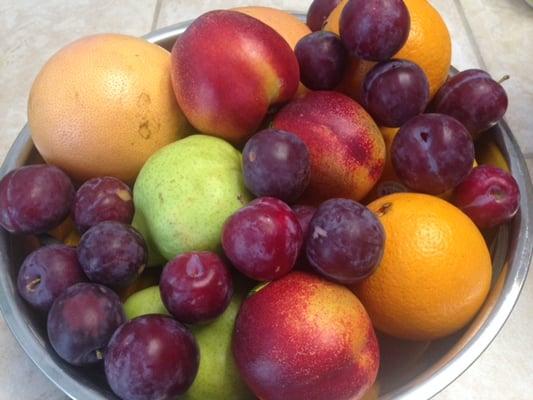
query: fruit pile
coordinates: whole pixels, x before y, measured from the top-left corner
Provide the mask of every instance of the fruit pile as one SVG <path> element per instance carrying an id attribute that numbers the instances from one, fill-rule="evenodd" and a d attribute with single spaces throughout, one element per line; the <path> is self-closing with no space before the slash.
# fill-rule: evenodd
<path id="1" fill-rule="evenodd" d="M 110 34 L 82 38 L 57 52 L 42 69 L 32 86 L 27 114 L 34 144 L 46 163 L 19 167 L 0 180 L 0 226 L 14 235 L 34 235 L 42 245 L 27 255 L 19 270 L 17 283 L 20 296 L 45 317 L 50 344 L 61 358 L 74 366 L 100 365 L 113 392 L 122 399 L 247 399 L 357 399 L 378 394 L 379 371 L 406 366 L 389 362 L 396 348 L 408 348 L 455 333 L 470 323 L 484 302 L 491 284 L 491 259 L 482 231 L 510 221 L 519 208 L 519 190 L 504 161 L 491 143 L 488 129 L 500 120 L 508 107 L 504 88 L 484 71 L 467 70 L 447 79 L 450 65 L 450 37 L 442 19 L 426 0 L 313 0 L 305 24 L 283 11 L 261 7 L 209 12 L 197 18 L 175 41 L 171 53 L 139 38 Z"/>

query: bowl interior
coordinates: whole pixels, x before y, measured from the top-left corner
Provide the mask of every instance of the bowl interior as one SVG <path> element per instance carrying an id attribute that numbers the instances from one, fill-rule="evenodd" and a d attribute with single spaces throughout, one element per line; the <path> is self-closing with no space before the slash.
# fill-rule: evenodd
<path id="1" fill-rule="evenodd" d="M 521 187 L 522 199 L 520 214 L 509 224 L 503 226 L 485 236 L 491 251 L 493 263 L 493 279 L 490 293 L 480 312 L 466 328 L 449 337 L 431 342 L 408 342 L 380 335 L 380 342 L 383 355 L 379 378 L 380 399 L 405 398 L 419 399 L 431 397 L 450 383 L 466 369 L 491 342 L 507 318 L 517 298 L 525 278 L 531 255 L 531 246 L 527 247 L 531 234 L 531 211 L 528 207 L 528 200 L 533 198 L 530 180 L 520 151 L 505 123 L 500 123 L 484 135 L 490 135 L 506 156 Z M 40 245 L 36 237 L 12 236 L 0 230 L 0 306 L 7 322 L 20 344 L 41 370 L 67 394 L 75 399 L 116 399 L 105 381 L 102 366 L 90 368 L 73 367 L 60 359 L 48 343 L 46 331 L 46 321 L 31 309 L 16 292 L 16 281 L 18 269 L 25 255 Z M 25 127 L 14 144 L 0 172 L 0 176 L 19 165 L 43 162 L 30 140 L 29 129 Z M 155 32 L 145 38 L 170 50 L 177 36 L 189 24 L 185 23 Z"/>

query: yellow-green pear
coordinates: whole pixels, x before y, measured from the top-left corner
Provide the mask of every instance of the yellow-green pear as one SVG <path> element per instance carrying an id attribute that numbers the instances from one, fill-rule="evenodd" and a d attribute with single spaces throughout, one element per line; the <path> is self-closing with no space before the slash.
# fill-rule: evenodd
<path id="1" fill-rule="evenodd" d="M 133 194 L 136 213 L 133 224 L 144 236 L 149 246 L 149 265 L 161 264 L 163 259 L 169 260 L 182 253 L 189 251 L 220 250 L 220 236 L 223 225 L 227 218 L 250 201 L 251 197 L 245 188 L 242 174 L 241 153 L 230 144 L 219 138 L 203 135 L 193 135 L 163 147 L 151 156 L 141 170 L 134 186 Z"/>

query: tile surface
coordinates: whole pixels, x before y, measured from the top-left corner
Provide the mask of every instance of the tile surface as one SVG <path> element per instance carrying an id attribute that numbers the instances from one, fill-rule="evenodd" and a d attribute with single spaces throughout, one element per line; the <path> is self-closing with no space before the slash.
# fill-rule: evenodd
<path id="1" fill-rule="evenodd" d="M 46 2 L 34 0 L 4 0 L 0 6 L 0 74 L 2 85 L 0 96 L 0 162 L 25 121 L 27 95 L 33 78 L 48 57 L 68 42 L 87 34 L 110 31 L 138 35 L 146 33 L 153 27 L 162 27 L 193 18 L 208 10 L 255 4 L 295 10 L 306 10 L 311 0 L 220 0 L 198 1 L 171 0 L 76 0 L 69 2 L 50 0 Z M 453 42 L 453 64 L 460 69 L 479 67 L 486 68 L 495 76 L 509 73 L 513 77 L 506 85 L 511 103 L 507 118 L 523 149 L 533 154 L 533 130 L 528 128 L 532 125 L 533 83 L 530 71 L 533 64 L 533 12 L 519 0 L 431 0 L 436 8 L 440 11 L 449 27 Z M 533 352 L 533 316 L 530 311 L 533 304 L 533 274 L 530 274 L 519 301 L 503 330 L 488 349 L 473 366 L 435 399 L 441 400 L 470 399 L 475 400 L 526 399 L 532 391 L 533 363 L 530 356 Z M 45 399 L 54 400 L 65 399 L 64 395 L 40 372 L 24 354 L 0 316 L 0 400 L 14 399 L 35 400 Z M 527 163 L 533 172 L 533 157 Z"/>
<path id="2" fill-rule="evenodd" d="M 222 9 L 228 9 L 241 6 L 256 5 L 266 6 L 289 10 L 306 11 L 310 3 L 310 0 L 216 0 L 198 1 L 176 0 L 162 0 L 161 4 L 160 13 L 157 19 L 156 27 L 162 27 L 174 24 L 178 22 L 189 20 L 194 18 L 209 10 Z"/>

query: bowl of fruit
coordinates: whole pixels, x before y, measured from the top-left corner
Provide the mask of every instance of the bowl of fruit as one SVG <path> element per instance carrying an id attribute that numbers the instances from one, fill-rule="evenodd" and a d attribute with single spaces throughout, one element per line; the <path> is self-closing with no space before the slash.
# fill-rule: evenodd
<path id="1" fill-rule="evenodd" d="M 510 314 L 526 278 L 532 251 L 533 189 L 521 151 L 503 119 L 508 99 L 501 83 L 482 70 L 450 70 L 450 39 L 445 23 L 430 3 L 409 0 L 313 1 L 307 15 L 263 7 L 211 11 L 195 19 L 139 37 L 106 33 L 82 38 L 60 49 L 43 67 L 33 83 L 28 102 L 28 121 L 5 158 L 0 175 L 0 309 L 15 338 L 43 373 L 73 399 L 420 399 L 433 397 L 471 365 L 496 336 Z"/>

